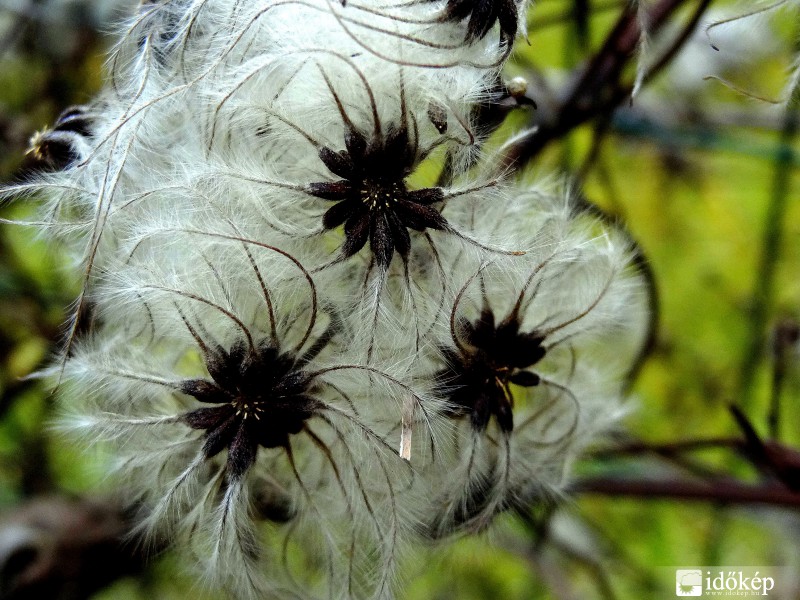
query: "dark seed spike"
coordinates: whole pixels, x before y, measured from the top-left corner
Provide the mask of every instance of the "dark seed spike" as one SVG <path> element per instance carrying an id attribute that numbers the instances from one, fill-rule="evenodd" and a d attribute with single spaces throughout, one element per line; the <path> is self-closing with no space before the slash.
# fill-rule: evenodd
<path id="1" fill-rule="evenodd" d="M 31 140 L 30 145 L 26 152 L 26 156 L 33 168 L 43 170 L 64 170 L 81 157 L 74 147 L 74 137 L 69 134 L 50 131 L 34 135 Z"/>
<path id="2" fill-rule="evenodd" d="M 414 190 L 407 192 L 406 197 L 409 201 L 418 204 L 428 206 L 443 201 L 444 197 L 444 194 L 441 188 L 435 187 L 433 188 L 425 188 L 418 190 Z"/>
<path id="3" fill-rule="evenodd" d="M 77 134 L 82 137 L 89 137 L 91 134 L 91 128 L 97 115 L 92 114 L 88 106 L 73 106 L 64 110 L 58 117 L 53 127 L 54 131 L 72 132 Z"/>
<path id="4" fill-rule="evenodd" d="M 479 319 L 474 325 L 470 324 L 471 329 L 467 341 L 473 346 L 490 353 L 494 350 L 496 334 L 494 313 L 489 308 L 484 308 L 481 312 Z"/>
<path id="5" fill-rule="evenodd" d="M 472 10 L 473 3 L 476 0 L 449 0 L 446 7 L 444 16 L 446 20 L 455 20 L 459 21 L 469 16 Z"/>
<path id="6" fill-rule="evenodd" d="M 324 229 L 329 230 L 334 229 L 349 220 L 366 216 L 366 211 L 362 203 L 349 200 L 345 200 L 328 209 L 323 215 L 322 221 Z"/>
<path id="7" fill-rule="evenodd" d="M 500 27 L 500 34 L 501 42 L 509 45 L 512 44 L 517 33 L 519 17 L 517 8 L 514 0 L 500 0 L 500 6 L 497 17 Z"/>
<path id="8" fill-rule="evenodd" d="M 247 349 L 241 339 L 237 339 L 232 345 L 230 350 L 227 354 L 227 362 L 230 364 L 237 365 L 237 371 L 241 373 L 245 371 L 240 367 L 245 361 L 247 359 L 252 361 L 252 356 L 248 354 Z M 251 354 L 257 354 L 256 350 Z"/>
<path id="9" fill-rule="evenodd" d="M 293 359 L 289 358 L 285 367 L 279 380 L 273 385 L 271 402 L 281 408 L 289 408 L 295 416 L 300 413 L 307 414 L 306 408 L 311 411 L 316 403 L 312 398 L 304 396 L 305 392 L 309 389 L 312 379 L 305 371 L 291 371 L 297 362 Z M 290 403 L 284 406 L 284 402 Z"/>
<path id="10" fill-rule="evenodd" d="M 543 359 L 546 354 L 547 350 L 542 344 L 542 338 L 531 336 L 520 336 L 514 345 L 515 353 L 512 355 L 508 355 L 505 361 L 509 366 L 520 368 L 528 367 L 536 364 Z"/>
<path id="11" fill-rule="evenodd" d="M 357 172 L 352 160 L 346 152 L 337 152 L 325 146 L 320 148 L 318 155 L 320 159 L 329 170 L 336 175 L 350 181 L 357 180 L 358 178 Z"/>
<path id="12" fill-rule="evenodd" d="M 245 423 L 241 423 L 229 444 L 227 464 L 228 474 L 232 479 L 237 480 L 241 478 L 249 469 L 254 463 L 257 455 L 258 445 L 251 432 Z"/>
<path id="13" fill-rule="evenodd" d="M 349 180 L 341 180 L 333 182 L 321 182 L 309 184 L 306 190 L 309 194 L 322 199 L 338 202 L 350 198 L 354 191 L 353 187 Z"/>
<path id="14" fill-rule="evenodd" d="M 370 232 L 370 219 L 368 214 L 364 214 L 352 217 L 345 223 L 345 241 L 341 247 L 342 256 L 346 258 L 353 255 L 363 248 L 369 238 Z"/>
<path id="15" fill-rule="evenodd" d="M 366 150 L 368 145 L 365 136 L 358 131 L 347 126 L 345 133 L 344 142 L 345 140 L 345 147 L 352 160 L 355 162 L 363 160 L 365 156 Z"/>
<path id="16" fill-rule="evenodd" d="M 228 389 L 232 388 L 237 380 L 239 371 L 237 362 L 231 360 L 229 353 L 221 347 L 204 356 L 206 368 L 213 380 L 223 389 Z"/>
<path id="17" fill-rule="evenodd" d="M 219 421 L 207 429 L 206 438 L 203 447 L 203 452 L 206 458 L 211 458 L 230 445 L 238 429 L 241 425 L 231 405 L 224 405 L 223 408 L 230 407 L 229 411 L 229 416 L 223 421 Z M 220 415 L 224 414 L 220 410 Z"/>
<path id="18" fill-rule="evenodd" d="M 505 433 L 509 433 L 513 431 L 514 425 L 512 403 L 510 402 L 511 394 L 506 385 L 501 386 L 506 397 L 506 401 L 497 403 L 495 409 L 495 418 L 501 431 Z"/>
<path id="19" fill-rule="evenodd" d="M 400 199 L 397 199 L 395 205 L 395 211 L 404 225 L 418 231 L 422 231 L 428 228 L 436 230 L 448 230 L 448 221 L 434 208 Z"/>
<path id="20" fill-rule="evenodd" d="M 216 407 L 196 409 L 185 414 L 182 418 L 186 424 L 193 429 L 199 429 L 208 430 L 216 428 L 220 426 L 228 420 L 233 413 L 232 407 L 228 404 Z"/>
<path id="21" fill-rule="evenodd" d="M 492 415 L 492 404 L 491 399 L 487 396 L 485 392 L 480 392 L 472 405 L 470 415 L 470 422 L 473 429 L 478 432 L 485 432 Z M 470 394 L 470 399 L 474 398 Z"/>
<path id="22" fill-rule="evenodd" d="M 286 448 L 291 433 L 297 433 L 301 427 L 297 427 L 297 431 L 288 431 L 290 423 L 271 423 L 257 429 L 254 433 L 256 444 L 269 449 L 282 448 Z"/>
<path id="23" fill-rule="evenodd" d="M 395 212 L 388 212 L 385 214 L 391 233 L 390 235 L 394 243 L 394 246 L 402 258 L 405 264 L 406 275 L 409 268 L 407 264 L 411 246 L 411 239 L 407 229 Z M 407 277 L 407 281 L 410 289 L 411 280 Z"/>
<path id="24" fill-rule="evenodd" d="M 410 168 L 415 164 L 415 158 L 410 149 L 409 134 L 408 130 L 404 125 L 400 127 L 391 127 L 387 136 L 382 142 L 381 151 L 376 153 L 371 157 L 375 167 L 391 172 L 393 176 L 400 180 L 404 179 L 409 173 Z"/>
<path id="25" fill-rule="evenodd" d="M 370 218 L 369 238 L 371 250 L 376 259 L 378 265 L 383 271 L 387 270 L 392 259 L 394 252 L 395 246 L 390 225 L 389 225 L 386 213 L 382 212 Z"/>
<path id="26" fill-rule="evenodd" d="M 484 37 L 491 29 L 497 17 L 497 10 L 496 3 L 501 0 L 476 0 L 473 4 L 470 18 L 468 22 L 466 39 L 469 41 L 475 41 Z"/>
<path id="27" fill-rule="evenodd" d="M 467 19 L 467 28 L 464 38 L 466 42 L 471 43 L 484 38 L 498 21 L 500 28 L 500 41 L 510 47 L 516 33 L 518 25 L 518 9 L 515 0 L 449 0 L 440 18 L 441 21 L 461 22 Z"/>
<path id="28" fill-rule="evenodd" d="M 521 324 L 517 315 L 510 314 L 497 325 L 497 333 L 498 339 L 502 339 L 510 341 L 518 337 Z"/>
<path id="29" fill-rule="evenodd" d="M 511 393 L 511 390 L 508 386 L 508 382 L 504 381 L 497 381 L 498 388 L 503 392 L 503 398 L 501 402 L 496 403 L 495 412 L 495 419 L 497 419 L 497 423 L 500 427 L 500 431 L 510 433 L 514 428 L 514 414 L 513 410 L 514 404 L 514 397 Z"/>
<path id="30" fill-rule="evenodd" d="M 530 371 L 522 370 L 513 374 L 509 377 L 509 381 L 514 384 L 524 387 L 534 387 L 538 385 L 541 379 L 539 375 Z"/>
<path id="31" fill-rule="evenodd" d="M 230 397 L 217 385 L 204 379 L 192 379 L 182 382 L 181 387 L 181 392 L 193 397 L 199 401 L 204 403 L 219 404 L 229 401 Z"/>

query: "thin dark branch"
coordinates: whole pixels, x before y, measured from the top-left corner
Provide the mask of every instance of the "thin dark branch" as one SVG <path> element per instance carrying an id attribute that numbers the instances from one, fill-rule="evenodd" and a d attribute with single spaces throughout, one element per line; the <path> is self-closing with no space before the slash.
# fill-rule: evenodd
<path id="1" fill-rule="evenodd" d="M 628 4 L 600 49 L 584 68 L 564 100 L 549 118 L 528 135 L 521 138 L 507 149 L 501 163 L 507 167 L 520 166 L 539 154 L 551 141 L 561 138 L 575 128 L 599 116 L 608 115 L 632 93 L 633 83 L 621 81 L 623 72 L 633 59 L 642 34 L 635 6 Z M 653 64 L 644 77 L 644 81 L 649 81 L 668 64 L 695 28 L 701 16 L 713 0 L 701 0 L 690 18 L 672 44 Z M 650 32 L 656 32 L 664 26 L 675 11 L 685 4 L 685 0 L 661 0 L 649 13 Z"/>
<path id="2" fill-rule="evenodd" d="M 716 449 L 734 449 L 739 450 L 745 447 L 745 443 L 741 438 L 722 437 L 716 438 L 681 440 L 671 442 L 655 443 L 636 441 L 625 443 L 609 448 L 604 448 L 596 451 L 592 454 L 593 458 L 611 458 L 629 455 L 654 454 L 668 456 L 701 450 Z"/>
<path id="3" fill-rule="evenodd" d="M 747 484 L 733 480 L 728 480 L 707 482 L 679 479 L 645 480 L 597 477 L 583 479 L 572 485 L 571 492 L 578 494 L 595 494 L 614 497 L 631 497 L 656 500 L 672 499 L 677 500 L 711 502 L 721 504 L 756 504 L 800 508 L 800 493 L 796 493 L 777 483 L 766 483 L 758 485 Z"/>

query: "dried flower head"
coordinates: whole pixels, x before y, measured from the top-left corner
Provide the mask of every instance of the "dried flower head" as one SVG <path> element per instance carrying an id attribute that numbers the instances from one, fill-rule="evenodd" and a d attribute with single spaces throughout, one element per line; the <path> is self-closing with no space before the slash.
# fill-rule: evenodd
<path id="1" fill-rule="evenodd" d="M 87 398 L 71 407 L 69 423 L 90 437 L 111 442 L 132 495 L 142 501 L 143 530 L 153 535 L 168 534 L 202 555 L 211 582 L 243 597 L 276 592 L 280 587 L 295 588 L 318 577 L 297 576 L 279 556 L 292 550 L 315 558 L 320 563 L 319 577 L 335 595 L 347 589 L 352 597 L 384 597 L 410 513 L 399 491 L 408 487 L 412 468 L 398 453 L 403 436 L 409 445 L 411 427 L 419 422 L 417 447 L 433 444 L 433 432 L 424 426 L 438 414 L 438 404 L 404 381 L 407 376 L 398 365 L 359 364 L 347 320 L 332 310 L 319 310 L 319 292 L 312 276 L 291 255 L 261 242 L 232 235 L 195 229 L 169 232 L 175 244 L 152 244 L 155 234 L 132 242 L 126 263 L 118 264 L 102 287 L 104 324 L 66 363 L 63 382 Z M 283 530 L 261 531 L 264 519 L 292 524 Z"/>
<path id="2" fill-rule="evenodd" d="M 204 453 L 208 459 L 227 449 L 227 472 L 231 478 L 241 478 L 253 464 L 259 447 L 290 449 L 290 436 L 304 431 L 305 424 L 323 405 L 313 397 L 312 380 L 301 368 L 313 357 L 307 353 L 300 358 L 279 350 L 273 340 L 264 340 L 251 349 L 243 340 L 237 340 L 229 351 L 222 348 L 204 350 L 204 361 L 211 379 L 188 379 L 181 384 L 181 391 L 202 403 L 218 405 L 213 407 L 196 409 L 183 416 L 190 428 L 205 431 Z"/>
<path id="3" fill-rule="evenodd" d="M 431 522 L 432 534 L 438 536 L 460 529 L 475 530 L 486 526 L 497 512 L 524 499 L 554 493 L 563 483 L 565 467 L 594 434 L 618 418 L 622 377 L 642 343 L 646 313 L 640 278 L 632 271 L 626 242 L 610 232 L 597 235 L 599 225 L 585 215 L 573 214 L 567 203 L 545 205 L 539 219 L 540 226 L 527 254 L 506 265 L 484 263 L 468 278 L 454 298 L 449 318 L 450 338 L 439 350 L 443 366 L 435 375 L 439 391 L 449 400 L 448 416 L 461 425 L 461 449 L 452 458 L 460 464 L 450 490 L 438 495 L 435 518 Z M 532 196 L 523 194 L 515 200 L 529 201 Z"/>
<path id="4" fill-rule="evenodd" d="M 380 130 L 380 122 L 376 115 L 375 130 L 368 136 L 357 130 L 343 109 L 342 117 L 345 122 L 345 149 L 337 152 L 323 145 L 319 151 L 319 158 L 332 173 L 343 179 L 337 181 L 312 183 L 308 188 L 310 195 L 336 202 L 323 216 L 323 228 L 332 229 L 344 224 L 345 241 L 341 249 L 342 258 L 348 258 L 357 252 L 369 241 L 374 260 L 381 270 L 387 270 L 396 249 L 405 263 L 409 257 L 411 241 L 408 229 L 422 232 L 426 229 L 447 230 L 449 226 L 438 210 L 430 205 L 443 202 L 445 195 L 442 189 L 438 187 L 408 190 L 405 180 L 421 159 L 418 139 L 411 140 L 406 111 L 401 109 L 403 121 L 398 125 L 389 125 L 386 135 Z M 335 101 L 340 102 L 334 91 Z"/>

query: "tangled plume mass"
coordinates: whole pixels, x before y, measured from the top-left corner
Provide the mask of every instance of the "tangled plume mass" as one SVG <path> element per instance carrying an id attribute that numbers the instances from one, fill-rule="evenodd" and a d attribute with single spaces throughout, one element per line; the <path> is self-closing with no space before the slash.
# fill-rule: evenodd
<path id="1" fill-rule="evenodd" d="M 160 546 L 167 539 L 202 573 L 206 584 L 237 598 L 391 598 L 397 590 L 396 564 L 418 544 L 439 544 L 487 529 L 497 515 L 516 507 L 558 500 L 576 457 L 623 416 L 625 379 L 643 342 L 647 321 L 646 296 L 630 242 L 620 228 L 602 221 L 564 184 L 508 175 L 486 143 L 504 106 L 525 104 L 523 83 L 502 81 L 501 70 L 524 23 L 525 2 L 499 0 L 143 0 L 124 25 L 109 58 L 107 86 L 92 103 L 68 109 L 34 143 L 37 175 L 5 190 L 5 196 L 36 196 L 42 206 L 38 227 L 71 260 L 83 283 L 61 356 L 46 373 L 59 393 L 63 425 L 88 447 L 108 447 L 110 467 L 138 516 L 138 536 Z"/>

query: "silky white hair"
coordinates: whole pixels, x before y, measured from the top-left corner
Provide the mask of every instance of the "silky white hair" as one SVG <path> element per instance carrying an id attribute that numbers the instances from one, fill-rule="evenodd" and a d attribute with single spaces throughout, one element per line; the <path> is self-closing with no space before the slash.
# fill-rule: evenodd
<path id="1" fill-rule="evenodd" d="M 465 23 L 443 18 L 446 2 L 355 0 L 343 4 L 330 0 L 156 0 L 143 2 L 125 23 L 108 60 L 108 84 L 87 109 L 90 134 L 71 133 L 73 158 L 61 171 L 44 172 L 2 192 L 4 198 L 35 194 L 42 199 L 38 230 L 59 244 L 83 281 L 63 355 L 48 373 L 58 385 L 63 428 L 77 434 L 85 446 L 106 445 L 114 458 L 110 467 L 139 511 L 141 538 L 174 540 L 208 584 L 239 597 L 392 598 L 395 563 L 415 541 L 486 528 L 498 512 L 517 504 L 560 495 L 573 460 L 623 414 L 623 382 L 645 334 L 648 309 L 630 243 L 614 228 L 581 209 L 569 188 L 545 181 L 513 182 L 485 167 L 476 106 L 490 99 L 511 46 L 491 35 L 468 40 Z M 472 423 L 468 407 L 455 407 L 441 379 L 449 347 L 474 361 L 476 350 L 461 340 L 459 326 L 475 321 L 487 306 L 499 321 L 513 314 L 523 334 L 538 334 L 546 353 L 531 366 L 537 385 L 506 387 L 514 431 L 502 431 L 494 416 L 481 429 Z M 380 231 L 362 205 L 374 191 L 401 195 L 413 217 Z M 350 202 L 371 242 L 346 255 L 343 247 L 356 226 L 325 227 L 324 216 L 337 202 Z M 248 401 L 285 428 L 285 445 L 263 442 L 235 410 Z M 231 467 L 233 429 L 257 448 L 245 466 Z M 265 391 L 236 387 L 259 359 Z M 390 256 L 377 259 L 371 241 L 380 234 L 392 238 Z M 302 415 L 296 428 L 280 419 L 288 397 Z M 224 423 L 201 420 L 203 408 L 229 415 Z M 452 175 L 435 182 L 430 175 L 445 161 Z M 303 393 L 281 395 L 302 379 Z M 333 201 L 320 191 L 338 189 Z"/>

